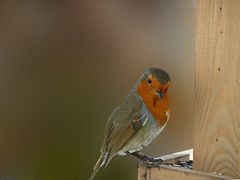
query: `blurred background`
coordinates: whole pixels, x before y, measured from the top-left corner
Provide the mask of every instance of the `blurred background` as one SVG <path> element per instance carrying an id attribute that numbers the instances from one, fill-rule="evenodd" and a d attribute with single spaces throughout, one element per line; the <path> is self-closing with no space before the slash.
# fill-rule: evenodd
<path id="1" fill-rule="evenodd" d="M 193 123 L 192 119 L 193 109 L 194 35 L 194 2 L 190 0 L 179 1 L 175 0 L 156 0 L 152 1 L 142 0 L 138 1 L 134 0 L 114 0 L 78 1 L 72 0 L 64 1 L 44 0 L 6 1 L 2 0 L 0 4 L 0 176 L 4 179 L 11 179 L 86 180 L 92 172 L 93 167 L 99 155 L 105 124 L 115 105 L 121 101 L 138 77 L 148 67 L 156 67 L 164 69 L 170 74 L 172 81 L 170 90 L 171 118 L 163 133 L 148 147 L 144 151 L 149 155 L 158 156 L 192 148 L 193 142 Z M 107 168 L 96 176 L 96 180 L 106 179 L 123 180 L 137 179 L 137 161 L 127 156 L 114 158 Z"/>

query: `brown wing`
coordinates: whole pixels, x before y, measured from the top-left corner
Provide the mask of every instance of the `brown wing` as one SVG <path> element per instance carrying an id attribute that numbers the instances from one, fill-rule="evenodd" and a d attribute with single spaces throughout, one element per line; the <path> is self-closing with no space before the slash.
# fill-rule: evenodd
<path id="1" fill-rule="evenodd" d="M 142 114 L 141 107 L 142 109 L 143 104 L 135 93 L 130 93 L 125 100 L 116 107 L 110 117 L 106 125 L 105 130 L 105 137 L 103 145 L 102 144 L 101 154 L 96 164 L 95 164 L 93 172 L 89 180 L 93 180 L 94 177 L 98 171 L 102 166 L 106 167 L 109 162 L 124 145 L 142 128 L 145 123 L 143 117 L 147 114 Z"/>
<path id="2" fill-rule="evenodd" d="M 101 152 L 105 157 L 104 163 L 106 166 L 111 159 L 138 131 L 143 127 L 144 121 L 143 117 L 144 115 L 141 110 L 141 109 L 143 105 L 142 101 L 133 93 L 129 94 L 125 100 L 115 108 L 108 121 L 106 125 L 105 134 L 105 139 L 102 147 Z"/>

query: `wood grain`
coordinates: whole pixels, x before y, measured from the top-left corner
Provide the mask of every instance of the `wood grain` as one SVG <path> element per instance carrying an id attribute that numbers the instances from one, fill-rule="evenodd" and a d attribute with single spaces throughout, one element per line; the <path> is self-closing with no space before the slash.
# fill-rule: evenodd
<path id="1" fill-rule="evenodd" d="M 230 179 L 230 177 L 216 175 L 197 171 L 180 168 L 164 166 L 165 165 L 160 166 L 160 168 L 147 168 L 144 166 L 140 165 L 138 169 L 138 180 L 223 180 Z"/>
<path id="2" fill-rule="evenodd" d="M 194 135 L 194 169 L 206 172 L 214 172 L 236 177 L 240 177 L 240 89 L 240 0 L 198 0 L 197 7 L 196 50 L 196 63 L 195 86 L 195 113 L 194 118 L 195 122 Z"/>
<path id="3" fill-rule="evenodd" d="M 143 165 L 139 165 L 138 170 L 138 180 L 174 180 L 178 179 L 189 180 L 224 180 L 232 178 L 227 176 L 222 176 L 214 174 L 207 173 L 186 169 L 182 168 L 178 168 L 165 165 L 161 165 L 160 167 L 152 168 L 148 168 Z M 176 153 L 159 157 L 160 158 L 165 162 L 163 163 L 176 163 L 179 161 L 187 161 L 192 158 L 193 150 L 191 149 L 189 150 L 183 151 Z"/>

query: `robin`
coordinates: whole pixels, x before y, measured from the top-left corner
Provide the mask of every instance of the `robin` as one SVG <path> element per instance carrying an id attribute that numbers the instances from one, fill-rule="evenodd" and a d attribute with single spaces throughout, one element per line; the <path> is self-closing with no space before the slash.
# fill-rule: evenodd
<path id="1" fill-rule="evenodd" d="M 106 167 L 112 158 L 116 155 L 131 155 L 146 163 L 162 162 L 162 160 L 152 158 L 141 153 L 140 152 L 144 146 L 148 146 L 161 132 L 165 126 L 169 118 L 170 113 L 169 106 L 168 89 L 170 82 L 170 77 L 166 71 L 156 68 L 148 68 L 136 82 L 125 98 L 115 108 L 109 118 L 105 127 L 105 132 L 104 141 L 101 150 L 101 154 L 95 166 L 92 174 L 89 180 L 92 180 L 101 167 Z"/>

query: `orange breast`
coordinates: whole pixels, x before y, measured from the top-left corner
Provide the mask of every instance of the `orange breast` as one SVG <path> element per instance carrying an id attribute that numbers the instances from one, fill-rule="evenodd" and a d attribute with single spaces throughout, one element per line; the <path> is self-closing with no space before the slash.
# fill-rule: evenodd
<path id="1" fill-rule="evenodd" d="M 161 100 L 160 97 L 156 95 L 153 89 L 148 85 L 146 81 L 142 80 L 138 86 L 137 89 L 138 94 L 141 96 L 146 106 L 149 111 L 160 125 L 164 125 L 168 119 L 167 114 L 168 110 L 169 112 L 168 94 L 167 91 L 162 99 Z"/>

